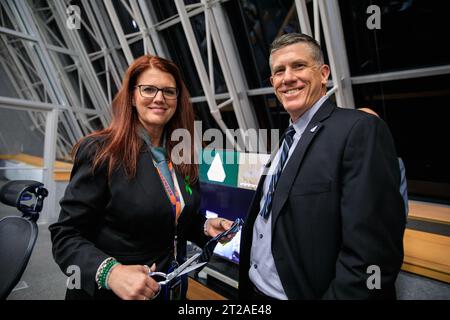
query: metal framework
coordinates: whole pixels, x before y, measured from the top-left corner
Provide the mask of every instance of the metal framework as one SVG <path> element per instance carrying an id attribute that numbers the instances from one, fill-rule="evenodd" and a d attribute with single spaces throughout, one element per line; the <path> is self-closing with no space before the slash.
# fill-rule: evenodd
<path id="1" fill-rule="evenodd" d="M 144 0 L 81 0 L 77 2 L 82 15 L 70 16 L 68 9 L 73 1 L 33 0 L 0 0 L 0 63 L 5 72 L 1 79 L 8 79 L 15 92 L 16 98 L 0 97 L 0 108 L 19 109 L 27 112 L 34 131 L 45 137 L 44 150 L 44 183 L 49 187 L 51 195 L 55 187 L 53 179 L 54 159 L 68 159 L 72 145 L 84 135 L 107 125 L 110 119 L 110 106 L 113 95 L 121 85 L 121 78 L 128 65 L 141 54 L 148 53 L 171 58 L 161 33 L 174 25 L 180 25 L 185 35 L 188 45 L 184 50 L 191 53 L 204 95 L 191 98 L 193 103 L 206 102 L 212 117 L 230 140 L 234 140 L 222 117 L 223 108 L 233 111 L 240 129 L 260 128 L 250 97 L 274 93 L 271 87 L 252 89 L 248 87 L 232 29 L 222 4 L 227 0 L 201 0 L 196 3 L 187 5 L 184 0 L 172 0 L 176 9 L 176 14 L 166 19 L 158 21 L 153 2 Z M 307 11 L 306 0 L 295 0 L 292 5 L 292 13 L 296 11 L 301 31 L 320 39 L 319 35 L 323 32 L 332 73 L 328 95 L 334 94 L 339 105 L 354 108 L 352 84 L 401 79 L 450 73 L 450 66 L 445 66 L 372 75 L 352 78 L 349 70 L 339 8 L 337 0 L 313 0 L 312 24 Z M 204 19 L 206 48 L 206 57 L 201 54 L 199 42 L 194 33 L 191 21 L 194 17 Z M 227 92 L 215 93 L 214 73 L 222 73 Z M 240 145 L 240 150 L 257 151 L 257 141 L 250 141 L 249 145 Z M 76 18 L 80 24 L 80 29 L 68 28 L 68 18 Z M 136 49 L 135 43 L 142 43 L 143 52 Z M 46 203 L 56 203 L 57 198 Z M 48 216 L 48 221 L 55 218 Z"/>

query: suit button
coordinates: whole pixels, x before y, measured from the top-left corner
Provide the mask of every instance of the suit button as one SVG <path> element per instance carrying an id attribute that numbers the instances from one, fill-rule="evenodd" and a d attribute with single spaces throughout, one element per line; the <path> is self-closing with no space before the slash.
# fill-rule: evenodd
<path id="1" fill-rule="evenodd" d="M 263 238 L 263 234 L 260 234 L 259 237 L 261 240 Z"/>
<path id="2" fill-rule="evenodd" d="M 257 264 L 254 264 L 253 266 L 256 270 L 257 268 Z"/>

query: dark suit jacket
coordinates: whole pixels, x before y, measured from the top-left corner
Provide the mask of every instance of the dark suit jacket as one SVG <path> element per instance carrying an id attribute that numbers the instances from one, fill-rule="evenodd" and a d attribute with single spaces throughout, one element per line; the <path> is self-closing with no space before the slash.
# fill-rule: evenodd
<path id="1" fill-rule="evenodd" d="M 153 164 L 150 152 L 146 148 L 141 152 L 137 167 L 136 178 L 128 180 L 123 169 L 119 167 L 109 180 L 104 166 L 93 172 L 91 162 L 99 141 L 91 140 L 83 142 L 76 156 L 70 180 L 63 198 L 60 203 L 61 209 L 59 220 L 49 227 L 53 244 L 53 254 L 62 271 L 66 273 L 68 266 L 77 265 L 81 270 L 81 290 L 68 290 L 66 298 L 82 299 L 87 298 L 106 299 L 115 297 L 112 291 L 96 289 L 95 274 L 102 261 L 111 256 L 124 264 L 143 264 L 152 265 L 155 261 L 158 271 L 166 272 L 173 257 L 173 250 L 175 230 L 173 211 L 158 174 Z M 186 253 L 186 240 L 191 240 L 202 247 L 208 239 L 203 233 L 204 216 L 199 213 L 200 196 L 198 183 L 192 186 L 192 196 L 186 192 L 183 177 L 177 175 L 179 185 L 186 205 L 178 219 L 178 256 L 183 257 Z"/>
<path id="2" fill-rule="evenodd" d="M 405 219 L 403 204 L 399 189 L 400 176 L 397 157 L 392 138 L 386 124 L 375 116 L 353 110 L 337 108 L 332 102 L 326 100 L 309 123 L 279 179 L 274 196 L 272 208 L 272 243 L 271 248 L 277 270 L 288 299 L 346 299 L 395 298 L 395 281 L 403 260 L 403 238 Z M 240 298 L 249 297 L 252 286 L 248 273 L 250 266 L 250 254 L 254 221 L 259 211 L 264 176 L 260 181 L 242 231 L 240 256 L 239 291 Z M 371 265 L 378 265 L 381 271 L 381 289 L 369 290 L 366 283 L 373 272 L 366 269 Z"/>

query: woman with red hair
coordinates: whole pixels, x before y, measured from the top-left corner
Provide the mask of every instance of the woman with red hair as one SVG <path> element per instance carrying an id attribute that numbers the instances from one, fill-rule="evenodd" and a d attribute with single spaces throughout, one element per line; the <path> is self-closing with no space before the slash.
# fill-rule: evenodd
<path id="1" fill-rule="evenodd" d="M 76 144 L 74 148 L 75 159 L 70 181 L 60 203 L 61 209 L 59 220 L 50 226 L 54 258 L 64 273 L 80 270 L 80 285 L 73 284 L 67 288 L 66 299 L 122 299 L 149 300 L 159 295 L 160 285 L 148 275 L 150 271 L 168 272 L 186 259 L 186 241 L 191 240 L 201 247 L 213 236 L 228 229 L 231 225 L 231 221 L 219 218 L 206 220 L 198 211 L 200 200 L 197 165 L 172 159 L 172 151 L 175 144 L 170 138 L 174 129 L 186 129 L 192 138 L 194 134 L 194 115 L 188 92 L 177 67 L 173 62 L 155 56 L 145 55 L 135 60 L 125 73 L 122 85 L 112 104 L 112 121 L 109 127 L 89 135 Z M 194 139 L 192 139 L 190 159 L 194 159 Z"/>

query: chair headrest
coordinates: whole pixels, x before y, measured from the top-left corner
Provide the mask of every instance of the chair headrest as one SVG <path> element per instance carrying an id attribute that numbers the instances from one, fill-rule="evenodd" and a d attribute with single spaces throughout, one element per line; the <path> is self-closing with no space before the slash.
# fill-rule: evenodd
<path id="1" fill-rule="evenodd" d="M 0 201 L 7 205 L 15 207 L 22 212 L 24 217 L 28 217 L 35 221 L 38 219 L 40 210 L 42 210 L 44 198 L 48 196 L 48 191 L 41 182 L 30 180 L 14 180 L 8 182 L 1 187 L 0 188 Z"/>

